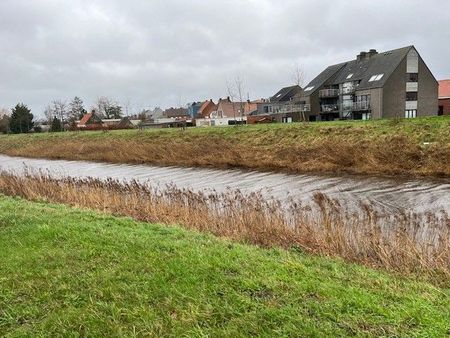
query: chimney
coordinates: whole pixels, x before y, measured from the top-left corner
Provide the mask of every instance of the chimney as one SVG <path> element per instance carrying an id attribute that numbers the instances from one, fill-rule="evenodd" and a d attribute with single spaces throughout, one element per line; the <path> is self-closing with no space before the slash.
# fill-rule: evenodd
<path id="1" fill-rule="evenodd" d="M 357 56 L 357 61 L 361 61 L 365 59 L 366 59 L 367 53 L 368 52 L 363 51 L 358 55 Z"/>
<path id="2" fill-rule="evenodd" d="M 357 54 L 357 61 L 361 61 L 369 59 L 373 56 L 378 54 L 378 53 L 376 49 L 370 49 L 369 52 L 362 51 L 358 56 Z"/>
<path id="3" fill-rule="evenodd" d="M 370 49 L 369 54 L 368 52 L 368 56 L 369 58 L 373 56 L 378 54 L 377 50 L 375 49 Z"/>

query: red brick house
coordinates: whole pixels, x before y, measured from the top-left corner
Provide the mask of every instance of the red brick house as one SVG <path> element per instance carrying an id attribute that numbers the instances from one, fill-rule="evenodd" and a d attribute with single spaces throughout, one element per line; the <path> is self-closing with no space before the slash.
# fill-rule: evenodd
<path id="1" fill-rule="evenodd" d="M 82 129 L 101 128 L 103 127 L 103 123 L 101 118 L 93 111 L 90 113 L 88 113 L 84 115 L 77 125 L 78 128 Z"/>
<path id="2" fill-rule="evenodd" d="M 439 81 L 439 115 L 450 115 L 450 79 L 446 80 L 443 80 Z"/>
<path id="3" fill-rule="evenodd" d="M 205 101 L 200 108 L 197 114 L 200 118 L 209 118 L 212 112 L 217 110 L 217 107 L 215 103 L 211 100 L 207 101 Z"/>

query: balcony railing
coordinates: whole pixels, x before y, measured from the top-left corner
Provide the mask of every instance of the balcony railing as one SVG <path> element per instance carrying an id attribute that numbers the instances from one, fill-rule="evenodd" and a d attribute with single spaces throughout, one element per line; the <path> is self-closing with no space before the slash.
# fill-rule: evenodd
<path id="1" fill-rule="evenodd" d="M 327 98 L 338 97 L 339 95 L 339 89 L 324 89 L 319 91 L 319 97 L 322 98 Z"/>
<path id="2" fill-rule="evenodd" d="M 365 111 L 370 110 L 370 101 L 360 101 L 358 102 L 354 102 L 353 105 L 352 110 L 355 111 Z"/>
<path id="3" fill-rule="evenodd" d="M 280 113 L 289 113 L 302 112 L 306 112 L 310 111 L 310 105 L 308 104 L 289 104 L 279 108 L 281 109 L 277 112 Z"/>
<path id="4" fill-rule="evenodd" d="M 339 105 L 337 104 L 329 104 L 327 105 L 321 105 L 321 112 L 324 113 L 339 112 Z"/>

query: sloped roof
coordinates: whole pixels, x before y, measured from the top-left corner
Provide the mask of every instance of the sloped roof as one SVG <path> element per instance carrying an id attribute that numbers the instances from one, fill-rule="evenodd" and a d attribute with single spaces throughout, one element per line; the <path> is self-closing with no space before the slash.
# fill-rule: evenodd
<path id="1" fill-rule="evenodd" d="M 279 91 L 272 97 L 270 99 L 271 102 L 284 102 L 292 100 L 294 97 L 302 91 L 302 89 L 299 85 L 295 85 L 293 86 L 285 87 L 283 88 Z"/>
<path id="2" fill-rule="evenodd" d="M 211 101 L 205 101 L 202 105 L 197 113 L 199 116 L 206 117 L 205 114 L 208 113 L 209 113 L 214 110 L 218 108 L 217 107 L 214 102 L 210 100 Z M 208 107 L 211 110 L 207 111 Z"/>
<path id="3" fill-rule="evenodd" d="M 446 80 L 443 80 L 439 81 L 439 98 L 441 99 L 446 98 L 450 98 L 450 79 Z"/>
<path id="4" fill-rule="evenodd" d="M 187 117 L 189 116 L 188 111 L 188 109 L 184 108 L 169 108 L 164 111 L 163 115 L 168 118 L 179 117 Z"/>
<path id="5" fill-rule="evenodd" d="M 79 123 L 79 125 L 85 125 L 90 121 L 92 117 L 96 117 L 96 116 L 94 112 L 90 112 L 92 113 L 88 113 L 83 116 Z M 96 119 L 100 122 L 101 122 L 101 119 L 99 118 Z"/>
<path id="6" fill-rule="evenodd" d="M 358 88 L 359 90 L 364 89 L 378 88 L 383 87 L 385 83 L 414 46 L 410 46 L 379 53 L 368 58 L 360 60 L 354 60 L 334 65 L 329 67 L 313 80 L 306 88 L 315 87 L 304 94 L 310 95 L 323 85 L 337 85 L 349 81 L 360 81 Z M 381 80 L 369 82 L 371 77 L 379 74 L 383 74 Z"/>

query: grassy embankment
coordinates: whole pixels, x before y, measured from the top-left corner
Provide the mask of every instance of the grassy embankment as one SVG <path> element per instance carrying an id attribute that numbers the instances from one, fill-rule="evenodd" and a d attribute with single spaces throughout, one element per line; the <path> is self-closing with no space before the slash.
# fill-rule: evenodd
<path id="1" fill-rule="evenodd" d="M 213 336 L 367 336 L 442 337 L 448 335 L 450 312 L 450 290 L 331 259 L 275 249 L 270 250 L 238 244 L 174 227 L 169 228 L 62 206 L 0 197 L 0 335 L 19 336 Z"/>
<path id="2" fill-rule="evenodd" d="M 186 131 L 177 130 L 150 130 L 142 131 L 132 130 L 108 132 L 77 132 L 56 134 L 12 135 L 0 136 L 0 153 L 19 156 L 59 159 L 104 161 L 118 163 L 142 163 L 163 165 L 226 167 L 237 167 L 254 169 L 296 172 L 343 172 L 352 173 L 422 175 L 435 176 L 450 176 L 450 117 L 434 117 L 405 120 L 384 120 L 293 124 L 259 125 L 224 128 L 193 128 Z"/>
<path id="3" fill-rule="evenodd" d="M 283 202 L 266 200 L 258 194 L 247 195 L 237 191 L 221 193 L 210 192 L 196 193 L 189 190 L 172 187 L 161 189 L 133 182 L 124 184 L 111 180 L 106 182 L 90 179 L 54 179 L 39 175 L 20 177 L 0 172 L 0 192 L 10 196 L 18 196 L 31 200 L 42 200 L 90 208 L 153 223 L 179 224 L 186 228 L 211 234 L 244 243 L 256 244 L 262 247 L 279 247 L 298 250 L 312 254 L 343 257 L 347 262 L 355 262 L 408 275 L 414 275 L 438 285 L 450 285 L 450 219 L 448 215 L 433 214 L 417 215 L 409 213 L 399 213 L 395 215 L 380 215 L 369 205 L 361 203 L 359 213 L 351 212 L 323 194 L 317 193 L 309 206 L 292 200 Z M 392 224 L 387 229 L 385 224 Z"/>

